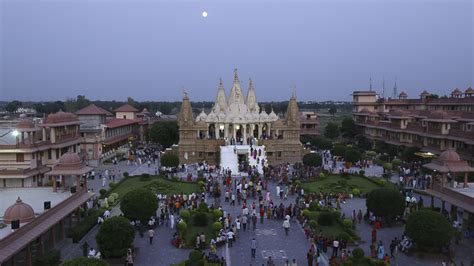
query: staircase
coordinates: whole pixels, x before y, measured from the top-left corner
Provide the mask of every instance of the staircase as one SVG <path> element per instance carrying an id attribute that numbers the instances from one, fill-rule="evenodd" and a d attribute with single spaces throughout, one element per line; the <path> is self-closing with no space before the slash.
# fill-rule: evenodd
<path id="1" fill-rule="evenodd" d="M 256 157 L 250 156 L 250 145 L 237 145 L 235 146 L 230 145 L 226 146 L 221 146 L 220 157 L 220 164 L 221 168 L 225 169 L 229 168 L 232 172 L 232 174 L 238 174 L 238 154 L 245 154 L 248 158 L 250 166 L 256 166 L 259 173 L 262 174 L 263 172 L 263 166 L 261 162 L 263 158 L 265 161 L 265 165 L 267 165 L 267 161 L 265 151 L 265 146 L 253 146 L 253 148 L 257 150 L 261 149 L 261 155 Z M 257 157 L 260 160 L 257 164 Z"/>

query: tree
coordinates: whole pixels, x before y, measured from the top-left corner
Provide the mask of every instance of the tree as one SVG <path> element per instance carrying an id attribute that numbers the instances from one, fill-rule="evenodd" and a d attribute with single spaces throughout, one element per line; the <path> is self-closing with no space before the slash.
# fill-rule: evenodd
<path id="1" fill-rule="evenodd" d="M 335 106 L 331 106 L 328 111 L 330 114 L 334 116 L 337 111 L 337 108 Z"/>
<path id="2" fill-rule="evenodd" d="M 411 147 L 405 147 L 401 155 L 401 159 L 408 162 L 413 161 L 419 160 L 420 158 L 414 153 L 420 152 L 420 148 L 415 146 Z"/>
<path id="3" fill-rule="evenodd" d="M 60 265 L 63 266 L 106 266 L 110 265 L 105 261 L 100 259 L 95 258 L 77 257 L 76 258 L 66 261 Z"/>
<path id="4" fill-rule="evenodd" d="M 150 217 L 156 215 L 156 211 L 158 207 L 157 199 L 154 193 L 148 189 L 144 188 L 133 190 L 125 194 L 120 203 L 120 209 L 128 219 L 133 220 L 137 219 L 146 224 Z"/>
<path id="5" fill-rule="evenodd" d="M 339 135 L 339 128 L 337 124 L 333 122 L 329 122 L 326 126 L 325 129 L 324 136 L 328 138 L 333 139 L 337 138 Z"/>
<path id="6" fill-rule="evenodd" d="M 177 123 L 173 121 L 168 121 L 166 122 L 160 122 L 153 124 L 149 131 L 149 136 L 152 141 L 162 145 L 165 149 L 179 142 L 179 128 Z"/>
<path id="7" fill-rule="evenodd" d="M 454 233 L 451 224 L 441 213 L 430 210 L 420 210 L 410 214 L 407 220 L 405 230 L 406 234 L 416 243 L 418 247 L 425 248 L 439 248 L 450 243 Z"/>
<path id="8" fill-rule="evenodd" d="M 361 159 L 361 154 L 356 149 L 352 148 L 347 148 L 344 155 L 344 159 L 346 162 L 355 163 Z"/>
<path id="9" fill-rule="evenodd" d="M 404 211 L 405 207 L 405 203 L 403 195 L 398 191 L 394 189 L 384 188 L 379 188 L 371 191 L 367 196 L 366 203 L 368 210 L 373 212 L 376 216 L 385 217 L 389 221 L 393 218 L 398 215 L 402 215 Z"/>
<path id="10" fill-rule="evenodd" d="M 14 113 L 18 108 L 22 107 L 23 103 L 17 100 L 14 100 L 10 102 L 5 106 L 5 110 L 11 113 Z"/>
<path id="11" fill-rule="evenodd" d="M 176 155 L 171 153 L 167 153 L 160 157 L 160 159 L 161 165 L 167 167 L 178 167 L 179 165 L 179 157 Z"/>
<path id="12" fill-rule="evenodd" d="M 352 117 L 345 117 L 342 121 L 340 130 L 343 137 L 347 138 L 352 139 L 357 135 L 357 127 Z"/>
<path id="13" fill-rule="evenodd" d="M 317 137 L 310 140 L 311 145 L 314 146 L 319 149 L 326 150 L 331 149 L 333 143 L 325 138 L 319 137 Z"/>
<path id="14" fill-rule="evenodd" d="M 337 156 L 344 156 L 346 153 L 347 147 L 344 145 L 340 144 L 335 144 L 331 150 L 331 154 Z"/>
<path id="15" fill-rule="evenodd" d="M 316 153 L 309 153 L 303 156 L 303 164 L 306 166 L 314 167 L 318 167 L 322 165 L 322 159 L 320 155 Z"/>
<path id="16" fill-rule="evenodd" d="M 162 114 L 166 115 L 169 115 L 173 109 L 174 106 L 170 103 L 168 103 L 164 102 L 166 103 L 161 103 L 158 108 L 158 112 L 159 110 Z"/>
<path id="17" fill-rule="evenodd" d="M 96 236 L 96 241 L 99 249 L 102 255 L 106 258 L 119 258 L 125 256 L 128 248 L 133 244 L 135 234 L 134 229 L 129 220 L 124 217 L 117 216 L 106 219 L 101 226 L 97 235 Z"/>

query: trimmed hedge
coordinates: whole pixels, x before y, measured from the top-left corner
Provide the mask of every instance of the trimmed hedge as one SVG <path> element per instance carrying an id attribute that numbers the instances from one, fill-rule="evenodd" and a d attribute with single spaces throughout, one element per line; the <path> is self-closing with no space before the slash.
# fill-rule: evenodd
<path id="1" fill-rule="evenodd" d="M 77 243 L 94 227 L 97 223 L 98 217 L 102 215 L 106 209 L 102 208 L 98 210 L 94 209 L 90 209 L 88 210 L 88 214 L 84 221 L 68 230 L 67 235 L 68 237 L 72 238 L 73 243 Z"/>

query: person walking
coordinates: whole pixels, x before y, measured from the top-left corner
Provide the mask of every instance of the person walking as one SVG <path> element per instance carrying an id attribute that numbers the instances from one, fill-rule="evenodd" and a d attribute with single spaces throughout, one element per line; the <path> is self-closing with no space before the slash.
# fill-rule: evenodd
<path id="1" fill-rule="evenodd" d="M 252 258 L 255 258 L 256 254 L 257 242 L 255 238 L 254 237 L 251 241 L 251 252 Z"/>
<path id="2" fill-rule="evenodd" d="M 284 219 L 286 220 L 282 223 L 284 224 L 282 225 L 285 231 L 285 233 L 288 237 L 289 230 L 290 228 L 290 224 L 289 219 Z"/>
<path id="3" fill-rule="evenodd" d="M 338 250 L 339 246 L 339 242 L 336 238 L 333 242 L 332 246 L 333 248 L 332 257 L 337 257 Z"/>
<path id="4" fill-rule="evenodd" d="M 271 256 L 269 256 L 267 262 L 267 264 L 265 265 L 270 266 L 275 266 L 275 264 Z"/>
<path id="5" fill-rule="evenodd" d="M 149 240 L 150 245 L 154 244 L 153 243 L 153 239 L 155 234 L 155 232 L 151 227 L 148 232 Z"/>
<path id="6" fill-rule="evenodd" d="M 313 254 L 310 249 L 307 253 L 307 258 L 308 266 L 313 266 Z"/>
<path id="7" fill-rule="evenodd" d="M 252 220 L 253 229 L 254 231 L 256 230 L 257 218 L 257 217 L 255 213 L 252 215 L 251 221 Z"/>
<path id="8" fill-rule="evenodd" d="M 396 241 L 394 238 L 391 242 L 390 247 L 390 258 L 394 258 L 394 253 L 396 245 Z"/>

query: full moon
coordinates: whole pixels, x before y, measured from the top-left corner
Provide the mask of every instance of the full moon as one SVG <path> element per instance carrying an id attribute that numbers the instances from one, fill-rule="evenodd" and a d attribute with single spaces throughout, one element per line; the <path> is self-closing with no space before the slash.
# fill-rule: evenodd
<path id="1" fill-rule="evenodd" d="M 206 18 L 208 15 L 209 14 L 205 11 L 202 12 L 202 17 Z"/>

